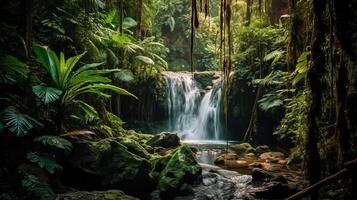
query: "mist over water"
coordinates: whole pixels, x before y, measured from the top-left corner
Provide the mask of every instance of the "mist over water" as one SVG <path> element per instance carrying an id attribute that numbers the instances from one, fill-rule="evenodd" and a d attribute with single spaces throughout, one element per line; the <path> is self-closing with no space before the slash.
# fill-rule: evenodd
<path id="1" fill-rule="evenodd" d="M 221 113 L 222 103 L 222 86 L 220 80 L 215 81 L 212 88 L 208 90 L 203 90 L 200 86 L 194 79 L 192 73 L 176 72 L 165 72 L 165 75 L 168 87 L 167 110 L 168 122 L 167 127 L 169 131 L 177 131 L 182 139 L 187 140 L 195 139 L 200 140 L 223 140 L 222 117 Z"/>

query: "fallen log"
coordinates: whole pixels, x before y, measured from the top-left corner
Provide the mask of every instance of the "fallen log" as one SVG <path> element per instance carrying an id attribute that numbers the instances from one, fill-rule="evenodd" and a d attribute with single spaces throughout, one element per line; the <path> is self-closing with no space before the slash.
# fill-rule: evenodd
<path id="1" fill-rule="evenodd" d="M 288 200 L 297 200 L 302 198 L 319 189 L 324 186 L 328 185 L 338 180 L 344 176 L 350 173 L 354 173 L 353 169 L 356 168 L 357 164 L 357 158 L 353 160 L 348 162 L 347 162 L 344 164 L 345 168 L 332 175 L 327 177 L 316 183 L 302 190 L 287 198 L 285 199 Z"/>

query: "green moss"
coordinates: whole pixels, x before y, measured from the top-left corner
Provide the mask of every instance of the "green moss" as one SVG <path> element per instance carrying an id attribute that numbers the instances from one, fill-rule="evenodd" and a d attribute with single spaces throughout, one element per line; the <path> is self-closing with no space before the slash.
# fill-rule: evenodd
<path id="1" fill-rule="evenodd" d="M 172 157 L 167 161 L 166 159 L 162 160 L 162 163 L 167 162 L 166 166 L 161 173 L 158 185 L 158 188 L 164 196 L 169 196 L 175 194 L 180 191 L 181 187 L 186 183 L 192 183 L 198 178 L 201 173 L 201 167 L 196 161 L 194 155 L 190 149 L 187 145 L 183 145 L 176 150 L 172 153 Z"/>
<path id="2" fill-rule="evenodd" d="M 177 134 L 167 132 L 163 132 L 163 133 L 158 134 L 153 137 L 149 140 L 148 139 L 147 144 L 153 147 L 160 147 L 169 148 L 176 147 L 180 145 L 180 139 L 177 135 Z"/>
<path id="3" fill-rule="evenodd" d="M 151 154 L 138 142 L 132 139 L 124 137 L 120 137 L 122 138 L 117 138 L 121 141 L 119 142 L 124 145 L 128 150 L 130 152 L 141 157 L 146 159 L 150 159 L 151 158 Z"/>
<path id="4" fill-rule="evenodd" d="M 247 153 L 255 153 L 255 149 L 248 143 L 240 143 L 242 144 L 237 144 L 230 147 L 231 151 L 232 150 L 239 155 Z"/>
<path id="5" fill-rule="evenodd" d="M 121 144 L 119 138 L 109 138 L 96 141 L 81 140 L 76 144 L 70 161 L 74 167 L 77 167 L 81 169 L 86 173 L 99 175 L 102 185 L 109 186 L 129 187 L 133 186 L 138 187 L 149 188 L 152 181 L 149 175 L 151 168 L 150 162 L 144 158 L 131 152 L 125 145 Z M 139 152 L 139 147 L 134 150 Z"/>
<path id="6" fill-rule="evenodd" d="M 195 73 L 194 76 L 195 80 L 203 87 L 201 88 L 206 88 L 208 86 L 212 86 L 213 84 L 213 80 L 217 79 L 214 72 L 201 72 L 199 73 Z"/>

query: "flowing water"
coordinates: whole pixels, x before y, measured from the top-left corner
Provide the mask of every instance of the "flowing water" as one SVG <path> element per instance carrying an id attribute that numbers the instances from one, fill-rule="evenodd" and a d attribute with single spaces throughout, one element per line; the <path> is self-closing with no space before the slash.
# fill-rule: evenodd
<path id="1" fill-rule="evenodd" d="M 211 89 L 206 90 L 202 89 L 198 83 L 194 79 L 192 73 L 176 72 L 165 72 L 168 88 L 167 110 L 168 118 L 168 127 L 169 131 L 177 131 L 180 137 L 185 140 L 189 139 L 204 140 L 223 140 L 222 117 L 221 113 L 222 101 L 222 87 L 220 79 L 215 81 Z"/>

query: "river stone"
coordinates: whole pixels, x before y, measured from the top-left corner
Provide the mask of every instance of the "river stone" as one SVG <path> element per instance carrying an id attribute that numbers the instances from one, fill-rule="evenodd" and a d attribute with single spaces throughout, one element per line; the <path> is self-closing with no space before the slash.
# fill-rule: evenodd
<path id="1" fill-rule="evenodd" d="M 91 192 L 83 191 L 77 191 L 58 194 L 56 200 L 139 200 L 139 199 L 126 195 L 123 191 L 119 190 L 110 190 L 106 191 L 89 191 Z"/>
<path id="2" fill-rule="evenodd" d="M 148 140 L 146 144 L 147 144 L 153 147 L 173 148 L 180 145 L 180 139 L 177 135 L 176 133 L 164 132 L 162 132 L 162 133 L 154 135 L 155 136 Z"/>
<path id="3" fill-rule="evenodd" d="M 136 152 L 144 149 L 140 148 L 132 152 L 124 145 L 120 143 L 121 139 L 115 138 L 108 138 L 94 141 L 86 140 L 77 140 L 71 155 L 69 159 L 69 162 L 72 168 L 78 172 L 71 174 L 70 179 L 81 180 L 96 180 L 96 183 L 105 188 L 119 188 L 129 193 L 133 193 L 137 192 L 137 188 L 141 188 L 141 192 L 149 192 L 153 190 L 155 186 L 153 181 L 149 174 L 151 167 L 150 162 L 145 158 L 140 156 L 148 153 L 144 151 L 140 153 Z"/>
<path id="4" fill-rule="evenodd" d="M 265 153 L 270 151 L 270 150 L 269 146 L 265 145 L 261 145 L 261 146 L 256 147 L 256 153 L 260 155 L 260 154 Z"/>
<path id="5" fill-rule="evenodd" d="M 263 167 L 262 163 L 258 162 L 254 162 L 250 164 L 249 163 L 249 167 L 256 168 L 262 168 Z"/>
<path id="6" fill-rule="evenodd" d="M 167 162 L 165 167 L 162 171 L 159 176 L 158 188 L 162 196 L 166 198 L 171 198 L 177 195 L 182 193 L 184 189 L 184 184 L 192 184 L 200 179 L 201 175 L 202 168 L 197 162 L 193 153 L 187 145 L 182 145 L 172 153 L 172 156 L 167 156 L 162 163 Z"/>
<path id="7" fill-rule="evenodd" d="M 217 79 L 220 77 L 216 75 L 218 73 L 210 71 L 205 71 L 207 72 L 196 72 L 194 73 L 194 77 L 195 81 L 196 81 L 203 87 L 201 88 L 206 88 L 206 87 L 214 85 L 213 84 L 213 80 Z"/>
<path id="8" fill-rule="evenodd" d="M 241 155 L 247 153 L 254 153 L 256 152 L 252 150 L 255 149 L 248 143 L 240 143 L 242 144 L 237 144 L 230 146 L 230 149 L 234 151 L 236 154 Z"/>
<path id="9" fill-rule="evenodd" d="M 264 153 L 260 155 L 260 159 L 267 160 L 277 160 L 277 161 L 285 159 L 285 155 L 283 153 L 279 152 L 267 152 L 265 153 Z"/>
<path id="10" fill-rule="evenodd" d="M 253 168 L 252 173 L 252 177 L 254 182 L 262 182 L 267 181 L 273 178 L 274 177 L 272 173 L 271 173 L 259 168 Z"/>

